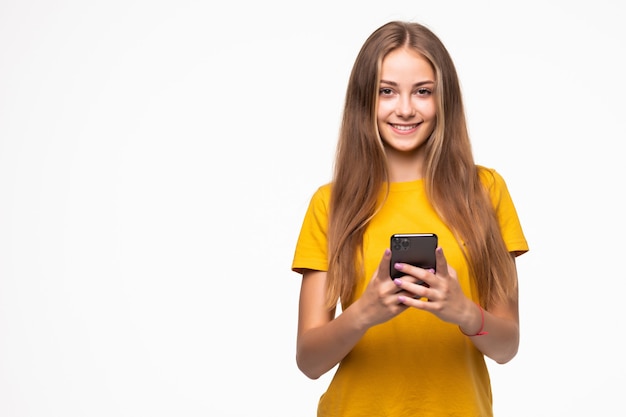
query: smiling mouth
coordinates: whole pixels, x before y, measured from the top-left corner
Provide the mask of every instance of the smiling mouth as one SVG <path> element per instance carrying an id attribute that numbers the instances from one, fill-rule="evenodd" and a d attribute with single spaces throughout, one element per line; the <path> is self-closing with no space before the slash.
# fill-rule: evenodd
<path id="1" fill-rule="evenodd" d="M 391 124 L 391 127 L 397 130 L 402 131 L 408 131 L 416 128 L 419 124 L 405 125 L 401 125 Z"/>

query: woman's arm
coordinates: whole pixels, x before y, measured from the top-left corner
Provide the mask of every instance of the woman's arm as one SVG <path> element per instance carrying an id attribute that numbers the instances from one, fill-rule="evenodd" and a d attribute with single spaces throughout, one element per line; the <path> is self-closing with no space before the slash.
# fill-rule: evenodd
<path id="1" fill-rule="evenodd" d="M 336 365 L 347 355 L 370 327 L 384 322 L 406 310 L 406 306 L 397 302 L 398 290 L 389 276 L 390 251 L 386 250 L 378 269 L 366 288 L 365 293 L 335 318 L 335 310 L 329 311 L 325 305 L 325 291 L 327 272 L 308 270 L 303 271 L 300 297 L 297 342 L 296 360 L 300 370 L 311 379 L 317 379 Z"/>
<path id="2" fill-rule="evenodd" d="M 358 319 L 353 312 L 356 309 L 348 309 L 336 318 L 333 318 L 335 311 L 328 311 L 324 305 L 325 293 L 326 272 L 320 271 L 304 271 L 303 276 L 300 297 L 296 359 L 299 369 L 307 376 L 312 379 L 317 379 L 336 365 L 352 348 L 367 330 L 367 326 Z"/>
<path id="3" fill-rule="evenodd" d="M 400 264 L 395 268 L 400 268 L 403 272 L 422 280 L 427 283 L 428 287 L 421 286 L 410 282 L 406 282 L 405 278 L 395 281 L 397 286 L 418 297 L 400 295 L 400 301 L 406 305 L 430 312 L 447 322 L 457 324 L 460 331 L 467 335 L 481 352 L 495 361 L 502 364 L 511 360 L 517 353 L 519 345 L 519 323 L 518 296 L 517 291 L 511 299 L 488 307 L 487 311 L 482 310 L 475 302 L 463 294 L 454 269 L 447 264 L 442 249 L 438 248 L 436 252 L 437 258 L 437 270 L 436 274 L 430 271 L 404 264 Z"/>
<path id="4" fill-rule="evenodd" d="M 516 292 L 512 299 L 488 307 L 488 311 L 481 312 L 480 308 L 474 303 L 469 303 L 466 307 L 466 312 L 458 326 L 464 333 L 470 335 L 476 335 L 482 324 L 482 332 L 487 334 L 468 336 L 476 347 L 484 354 L 498 363 L 503 364 L 508 362 L 516 356 L 519 346 L 520 337 L 519 322 L 518 293 Z"/>

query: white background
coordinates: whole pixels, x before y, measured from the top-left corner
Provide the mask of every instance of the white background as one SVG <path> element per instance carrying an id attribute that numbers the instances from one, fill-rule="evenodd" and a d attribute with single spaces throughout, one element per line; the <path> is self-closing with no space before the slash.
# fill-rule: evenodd
<path id="1" fill-rule="evenodd" d="M 285 1 L 87 1 L 1 0 L 0 5 L 0 417 L 155 416 L 234 416 L 311 417 L 331 375 L 312 382 L 297 370 L 294 358 L 299 277 L 289 269 L 305 206 L 316 187 L 329 180 L 347 78 L 358 49 L 372 30 L 392 19 L 414 20 L 430 26 L 450 49 L 461 79 L 477 163 L 496 168 L 507 179 L 532 251 L 519 258 L 522 340 L 518 356 L 506 366 L 490 363 L 497 416 L 625 415 L 624 388 L 626 384 L 624 290 L 624 140 L 626 32 L 620 2 L 529 1 L 510 3 L 490 1 L 322 1 L 303 3 Z"/>

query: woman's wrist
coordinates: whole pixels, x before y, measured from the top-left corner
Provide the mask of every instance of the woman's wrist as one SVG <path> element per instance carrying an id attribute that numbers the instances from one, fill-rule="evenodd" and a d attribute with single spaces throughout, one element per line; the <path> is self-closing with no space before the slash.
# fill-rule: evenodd
<path id="1" fill-rule="evenodd" d="M 471 337 L 486 335 L 489 333 L 484 330 L 485 326 L 485 314 L 484 310 L 480 304 L 476 303 L 475 304 L 478 308 L 480 315 L 480 327 L 475 326 L 474 329 L 475 328 L 479 329 L 474 332 L 468 332 L 464 331 L 460 324 L 459 327 L 458 325 L 460 332 L 466 336 Z"/>

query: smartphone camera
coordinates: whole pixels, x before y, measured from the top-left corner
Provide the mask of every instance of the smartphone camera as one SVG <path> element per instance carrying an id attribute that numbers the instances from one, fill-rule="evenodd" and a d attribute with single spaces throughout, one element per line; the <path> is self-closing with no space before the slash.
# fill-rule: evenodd
<path id="1" fill-rule="evenodd" d="M 393 245 L 393 250 L 398 251 L 405 251 L 409 249 L 410 247 L 410 240 L 406 238 L 394 238 Z"/>

